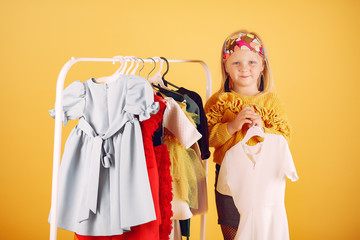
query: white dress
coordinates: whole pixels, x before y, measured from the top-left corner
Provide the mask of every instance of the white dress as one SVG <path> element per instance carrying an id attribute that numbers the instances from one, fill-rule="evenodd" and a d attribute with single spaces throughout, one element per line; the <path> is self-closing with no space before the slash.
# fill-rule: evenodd
<path id="1" fill-rule="evenodd" d="M 139 122 L 147 119 L 158 111 L 159 105 L 154 100 L 153 91 L 147 80 L 138 76 L 129 76 L 121 75 L 117 80 L 103 84 L 98 84 L 94 79 L 90 79 L 85 82 L 75 81 L 66 88 L 63 93 L 63 120 L 65 126 L 69 119 L 79 119 L 79 122 L 71 132 L 66 142 L 59 173 L 59 182 L 57 227 L 75 232 L 81 235 L 99 236 L 118 235 L 130 230 L 130 228 L 156 219 L 147 171 L 141 130 Z M 55 117 L 55 111 L 50 109 L 50 116 Z"/>
<path id="2" fill-rule="evenodd" d="M 249 146 L 241 141 L 228 150 L 225 155 L 220 169 L 217 186 L 217 190 L 223 194 L 232 196 L 241 217 L 235 240 L 288 240 L 289 236 L 288 225 L 284 201 L 286 177 L 295 182 L 298 178 L 291 154 L 286 140 L 282 135 L 270 134 L 265 134 L 264 141 L 254 146 Z"/>

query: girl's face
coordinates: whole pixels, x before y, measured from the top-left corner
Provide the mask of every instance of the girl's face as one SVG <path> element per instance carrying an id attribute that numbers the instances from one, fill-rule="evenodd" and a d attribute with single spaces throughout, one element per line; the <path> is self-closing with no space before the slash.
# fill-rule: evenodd
<path id="1" fill-rule="evenodd" d="M 225 69 L 230 77 L 230 81 L 232 82 L 234 91 L 240 93 L 239 89 L 243 88 L 247 88 L 248 90 L 252 90 L 257 91 L 258 87 L 258 80 L 261 73 L 264 69 L 263 58 L 256 53 L 250 50 L 246 49 L 240 49 L 242 50 L 235 51 L 227 60 L 225 64 Z"/>

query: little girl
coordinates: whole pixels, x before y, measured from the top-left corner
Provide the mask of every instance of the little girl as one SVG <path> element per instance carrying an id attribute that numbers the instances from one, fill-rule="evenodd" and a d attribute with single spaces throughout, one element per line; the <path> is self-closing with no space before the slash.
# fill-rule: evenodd
<path id="1" fill-rule="evenodd" d="M 225 152 L 237 143 L 242 140 L 245 135 L 248 128 L 254 125 L 261 127 L 266 133 L 281 134 L 288 140 L 290 135 L 291 130 L 287 118 L 284 107 L 277 96 L 274 92 L 274 86 L 267 54 L 264 44 L 257 34 L 244 31 L 240 31 L 232 34 L 225 40 L 222 50 L 221 68 L 223 77 L 220 89 L 207 102 L 204 109 L 208 120 L 209 134 L 209 146 L 215 148 L 213 159 L 216 164 L 216 172 L 215 189 L 216 187 L 218 175 Z M 215 194 L 218 217 L 218 222 L 221 226 L 222 232 L 225 240 L 231 240 L 235 237 L 240 220 L 240 216 L 231 196 L 222 195 L 215 190 Z M 246 143 L 251 146 L 255 145 L 263 139 L 257 137 L 253 137 Z"/>

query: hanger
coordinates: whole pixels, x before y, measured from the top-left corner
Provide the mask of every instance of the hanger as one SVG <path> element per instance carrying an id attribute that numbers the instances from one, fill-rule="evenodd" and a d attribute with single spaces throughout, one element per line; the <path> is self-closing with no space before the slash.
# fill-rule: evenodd
<path id="1" fill-rule="evenodd" d="M 116 79 L 120 74 L 120 72 L 124 66 L 125 58 L 122 56 L 116 56 L 113 58 L 118 58 L 122 60 L 120 61 L 121 63 L 120 67 L 117 69 L 115 73 L 110 76 L 109 77 L 108 81 L 112 81 Z"/>
<path id="2" fill-rule="evenodd" d="M 113 75 L 119 73 L 122 68 L 124 64 L 124 57 L 122 56 L 115 56 L 112 58 L 117 58 L 121 60 L 120 63 L 121 65 L 120 66 Z"/>
<path id="3" fill-rule="evenodd" d="M 140 75 L 140 73 L 144 67 L 145 63 L 143 59 L 141 58 L 137 58 L 141 60 L 143 64 L 141 69 L 139 70 L 138 75 L 139 77 Z"/>
<path id="4" fill-rule="evenodd" d="M 146 59 L 151 59 L 154 63 L 154 68 L 149 72 L 147 76 L 147 80 L 149 80 L 149 77 L 151 73 L 156 67 L 156 62 L 153 58 L 150 57 Z"/>
<path id="5" fill-rule="evenodd" d="M 160 66 L 160 71 L 159 71 L 155 74 L 158 74 L 155 79 L 154 77 L 150 78 L 149 77 L 150 73 L 156 68 L 156 60 L 155 62 L 154 58 L 160 59 L 161 58 L 155 57 L 153 58 L 147 58 L 154 61 L 154 67 L 149 73 L 147 78 L 152 85 L 154 89 L 155 89 L 159 92 L 162 93 L 167 96 L 174 96 L 176 101 L 180 101 L 180 102 L 184 101 L 184 96 L 176 92 L 170 90 L 170 89 L 163 85 L 165 87 L 162 87 L 160 83 L 156 82 L 151 82 L 159 79 L 159 75 L 160 76 L 160 80 L 162 81 L 160 73 L 162 69 L 162 66 Z M 155 84 L 157 83 L 158 85 Z"/>
<path id="6" fill-rule="evenodd" d="M 121 60 L 120 62 L 120 66 L 117 70 L 116 72 L 109 76 L 101 77 L 100 77 L 96 79 L 95 78 L 96 82 L 101 83 L 109 82 L 114 80 L 119 74 L 118 75 L 119 70 L 123 67 L 123 61 L 121 61 L 125 58 L 122 56 L 116 56 L 112 57 L 115 59 L 119 59 Z M 113 64 L 115 64 L 115 60 L 114 59 Z"/>
<path id="7" fill-rule="evenodd" d="M 138 58 L 134 56 L 131 56 L 132 62 L 133 60 L 135 64 L 136 63 L 135 67 L 134 68 L 130 73 L 130 75 L 135 75 L 135 73 L 137 69 L 139 66 Z"/>
<path id="8" fill-rule="evenodd" d="M 127 67 L 128 60 L 130 60 L 130 57 L 129 56 L 125 56 L 124 59 L 125 64 L 124 65 L 120 71 L 119 74 L 122 75 L 124 74 Z"/>
<path id="9" fill-rule="evenodd" d="M 167 86 L 168 83 L 169 85 L 174 87 L 178 89 L 179 89 L 179 87 L 169 82 L 164 78 L 165 76 L 168 72 L 169 68 L 169 64 L 168 60 L 164 57 L 159 57 L 162 59 L 166 62 L 167 66 L 167 70 L 166 71 L 162 76 L 162 80 L 165 86 Z"/>
<path id="10" fill-rule="evenodd" d="M 130 67 L 128 69 L 125 73 L 125 75 L 129 75 L 129 73 L 132 68 L 134 64 L 135 60 L 134 61 L 135 56 L 130 56 L 129 59 L 131 63 Z"/>
<path id="11" fill-rule="evenodd" d="M 153 57 L 153 59 L 158 60 L 160 63 L 160 67 L 159 69 L 152 77 L 148 78 L 148 80 L 150 83 L 159 85 L 163 88 L 167 88 L 164 84 L 162 78 L 161 73 L 163 66 L 164 61 L 161 58 L 157 57 Z M 169 88 L 168 90 L 170 90 Z"/>
<path id="12" fill-rule="evenodd" d="M 158 92 L 162 93 L 166 96 L 174 98 L 175 101 L 182 102 L 185 100 L 183 95 L 174 91 L 170 90 L 166 88 L 162 88 L 161 86 L 156 85 L 152 83 L 153 88 L 157 89 Z"/>
<path id="13" fill-rule="evenodd" d="M 264 138 L 265 138 L 265 134 L 261 127 L 259 127 L 255 125 L 254 125 L 248 129 L 242 141 L 241 139 L 241 142 L 245 144 L 245 143 L 249 141 L 252 137 L 257 136 Z"/>
<path id="14" fill-rule="evenodd" d="M 163 94 L 173 97 L 177 101 L 183 102 L 185 98 L 184 97 L 182 94 L 175 91 L 171 90 L 167 87 L 167 84 L 168 84 L 178 89 L 180 88 L 177 86 L 165 80 L 164 77 L 168 72 L 169 70 L 169 64 L 168 60 L 164 57 L 160 57 L 160 59 L 162 59 L 166 62 L 167 66 L 167 68 L 165 72 L 162 76 L 162 82 L 163 80 L 165 87 L 166 85 L 166 89 L 169 89 L 170 91 Z"/>

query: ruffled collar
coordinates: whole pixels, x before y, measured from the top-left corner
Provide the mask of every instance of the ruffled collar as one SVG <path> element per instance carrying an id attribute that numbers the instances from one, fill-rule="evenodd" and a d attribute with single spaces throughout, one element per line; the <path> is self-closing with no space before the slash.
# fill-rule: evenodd
<path id="1" fill-rule="evenodd" d="M 265 98 L 269 97 L 271 92 L 259 95 L 260 94 L 253 96 L 249 96 L 241 95 L 233 91 L 229 92 L 225 92 L 218 95 L 216 100 L 214 104 L 210 107 L 210 112 L 209 110 L 210 115 L 219 115 L 215 118 L 221 118 L 221 116 L 225 113 L 226 109 L 228 109 L 234 113 L 236 113 L 240 112 L 242 108 L 248 105 L 253 106 L 254 110 L 259 113 L 260 112 L 262 112 L 262 107 L 254 103 L 257 102 L 262 102 L 264 98 Z"/>

